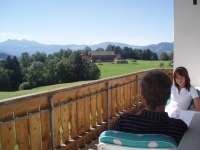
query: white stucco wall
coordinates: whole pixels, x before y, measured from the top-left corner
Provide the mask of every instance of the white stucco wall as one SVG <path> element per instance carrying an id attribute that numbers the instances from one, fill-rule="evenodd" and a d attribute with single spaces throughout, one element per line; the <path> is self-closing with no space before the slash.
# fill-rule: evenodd
<path id="1" fill-rule="evenodd" d="M 193 0 L 174 0 L 174 69 L 179 66 L 183 66 L 186 67 L 189 72 L 189 75 L 191 79 L 191 84 L 195 86 L 199 86 L 200 88 L 200 0 L 197 0 L 197 5 L 193 5 Z"/>

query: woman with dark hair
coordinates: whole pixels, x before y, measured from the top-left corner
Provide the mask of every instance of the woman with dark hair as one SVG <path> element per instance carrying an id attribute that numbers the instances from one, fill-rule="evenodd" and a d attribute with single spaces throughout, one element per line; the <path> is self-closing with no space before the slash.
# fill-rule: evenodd
<path id="1" fill-rule="evenodd" d="M 199 97 L 197 91 L 194 86 L 191 86 L 190 81 L 189 75 L 187 70 L 186 68 L 181 66 L 176 68 L 174 74 L 174 85 L 172 85 L 171 92 L 171 101 L 168 107 L 181 110 L 187 110 L 193 98 L 194 101 L 195 107 L 195 108 L 191 110 L 200 111 L 200 104 Z"/>

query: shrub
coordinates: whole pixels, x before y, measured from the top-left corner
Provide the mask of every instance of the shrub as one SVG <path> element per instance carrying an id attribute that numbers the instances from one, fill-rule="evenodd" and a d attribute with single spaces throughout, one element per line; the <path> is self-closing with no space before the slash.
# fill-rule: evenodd
<path id="1" fill-rule="evenodd" d="M 131 62 L 138 62 L 134 59 L 131 59 Z"/>
<path id="2" fill-rule="evenodd" d="M 128 61 L 126 60 L 116 60 L 116 63 L 121 64 L 119 63 L 123 63 L 128 64 Z"/>
<path id="3" fill-rule="evenodd" d="M 95 63 L 101 64 L 102 61 L 99 59 L 95 61 L 97 62 Z"/>
<path id="4" fill-rule="evenodd" d="M 85 79 L 88 80 L 94 80 L 99 79 L 101 74 L 100 70 L 96 64 L 92 63 L 90 63 L 88 68 L 87 69 L 84 73 L 85 73 Z"/>
<path id="5" fill-rule="evenodd" d="M 164 62 L 160 62 L 159 66 L 162 67 L 164 66 Z"/>
<path id="6" fill-rule="evenodd" d="M 19 90 L 25 90 L 33 88 L 32 87 L 30 83 L 28 82 L 23 82 L 21 85 L 20 83 Z"/>

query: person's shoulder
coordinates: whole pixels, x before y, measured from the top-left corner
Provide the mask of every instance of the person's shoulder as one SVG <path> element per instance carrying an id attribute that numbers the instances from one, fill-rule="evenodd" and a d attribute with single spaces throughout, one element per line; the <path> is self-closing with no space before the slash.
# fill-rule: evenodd
<path id="1" fill-rule="evenodd" d="M 122 117 L 129 117 L 137 115 L 135 114 L 126 113 L 121 116 Z"/>
<path id="2" fill-rule="evenodd" d="M 173 84 L 172 83 L 171 89 L 175 89 L 177 87 Z"/>
<path id="3" fill-rule="evenodd" d="M 172 92 L 176 91 L 177 87 L 173 84 L 172 83 L 171 90 Z"/>
<path id="4" fill-rule="evenodd" d="M 188 128 L 187 124 L 182 120 L 180 119 L 170 118 L 171 119 L 169 120 L 175 124 L 181 125 L 182 126 L 186 128 Z"/>
<path id="5" fill-rule="evenodd" d="M 196 90 L 196 88 L 195 87 L 191 85 L 190 88 L 190 90 Z"/>
<path id="6" fill-rule="evenodd" d="M 138 116 L 139 115 L 134 114 L 127 113 L 123 114 L 120 118 L 134 118 Z"/>

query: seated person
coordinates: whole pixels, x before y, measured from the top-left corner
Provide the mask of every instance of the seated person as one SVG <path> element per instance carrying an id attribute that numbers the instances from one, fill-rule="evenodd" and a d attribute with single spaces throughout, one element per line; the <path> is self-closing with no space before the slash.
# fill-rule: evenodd
<path id="1" fill-rule="evenodd" d="M 187 69 L 184 67 L 179 67 L 175 69 L 174 76 L 174 85 L 172 85 L 171 92 L 171 99 L 170 103 L 167 107 L 167 109 L 172 110 L 172 111 L 177 109 L 180 110 L 187 110 L 193 98 L 194 102 L 195 108 L 191 109 L 195 111 L 200 111 L 200 104 L 199 97 L 197 91 L 194 86 L 191 86 L 190 82 L 190 78 Z"/>
<path id="2" fill-rule="evenodd" d="M 145 74 L 140 83 L 141 87 L 141 92 L 145 101 L 146 105 L 146 108 L 142 110 L 140 114 L 128 114 L 128 113 L 121 116 L 120 117 L 111 128 L 111 130 L 113 130 L 130 133 L 139 134 L 161 134 L 169 136 L 174 138 L 178 145 L 185 132 L 188 128 L 185 122 L 184 122 L 180 119 L 170 118 L 166 112 L 165 111 L 165 107 L 167 103 L 167 100 L 170 98 L 171 88 L 172 83 L 168 76 L 163 72 L 158 70 L 153 70 Z"/>

